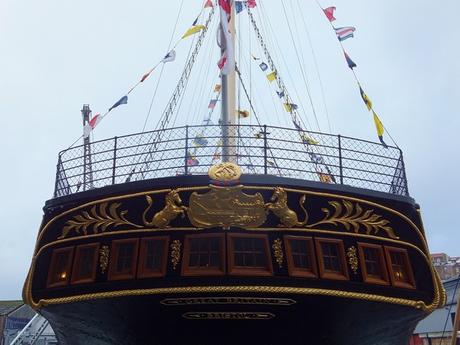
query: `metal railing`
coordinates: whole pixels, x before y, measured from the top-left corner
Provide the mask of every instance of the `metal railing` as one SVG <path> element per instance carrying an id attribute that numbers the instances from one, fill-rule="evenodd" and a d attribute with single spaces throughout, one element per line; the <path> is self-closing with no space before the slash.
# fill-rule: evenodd
<path id="1" fill-rule="evenodd" d="M 394 147 L 385 148 L 380 144 L 348 137 L 269 126 L 234 125 L 229 128 L 229 145 L 230 159 L 240 165 L 244 174 L 257 174 L 272 175 L 358 187 L 400 195 L 408 195 L 407 181 L 401 149 Z M 57 167 L 54 198 L 104 186 L 162 177 L 185 175 L 198 175 L 207 174 L 208 167 L 220 162 L 222 146 L 222 125 L 209 125 L 207 126 L 186 126 L 167 129 L 162 132 L 159 140 L 152 140 L 158 137 L 157 131 L 121 136 L 91 143 L 91 159 L 85 159 L 83 145 L 60 152 Z"/>

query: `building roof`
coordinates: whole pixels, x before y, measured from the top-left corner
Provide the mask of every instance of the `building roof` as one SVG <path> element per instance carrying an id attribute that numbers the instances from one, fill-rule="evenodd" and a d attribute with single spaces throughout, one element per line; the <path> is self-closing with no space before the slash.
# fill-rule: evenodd
<path id="1" fill-rule="evenodd" d="M 24 302 L 20 300 L 15 300 L 17 301 L 0 301 L 0 316 L 7 315 L 11 313 L 11 312 L 15 310 L 19 307 L 24 304 Z"/>
<path id="2" fill-rule="evenodd" d="M 444 287 L 446 291 L 447 297 L 446 305 L 444 307 L 437 309 L 426 318 L 419 322 L 413 334 L 439 333 L 446 332 L 452 332 L 453 327 L 452 326 L 453 322 L 452 318 L 452 314 L 456 312 L 456 305 L 458 301 L 460 290 L 460 276 L 443 282 Z"/>

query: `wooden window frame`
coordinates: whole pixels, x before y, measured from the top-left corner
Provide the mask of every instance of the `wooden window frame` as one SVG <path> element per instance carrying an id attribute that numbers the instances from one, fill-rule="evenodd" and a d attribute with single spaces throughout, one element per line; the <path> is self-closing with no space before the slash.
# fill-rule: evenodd
<path id="1" fill-rule="evenodd" d="M 390 285 L 390 281 L 389 279 L 387 266 L 385 258 L 386 256 L 383 249 L 384 248 L 380 245 L 367 243 L 357 242 L 358 247 L 359 255 L 361 266 L 362 277 L 364 282 L 373 284 L 384 285 Z M 374 277 L 368 275 L 367 270 L 364 252 L 364 248 L 377 249 L 380 261 L 380 270 L 383 276 L 382 278 L 378 278 Z"/>
<path id="2" fill-rule="evenodd" d="M 127 239 L 113 240 L 111 246 L 111 251 L 109 267 L 108 276 L 108 281 L 133 279 L 136 277 L 137 269 L 138 255 L 139 243 L 139 239 L 134 239 L 130 238 L 132 239 Z M 130 242 L 135 243 L 133 254 L 133 258 L 131 266 L 132 274 L 120 274 L 115 271 L 118 259 L 119 254 L 118 250 L 115 250 L 119 244 L 126 243 Z"/>
<path id="3" fill-rule="evenodd" d="M 227 251 L 228 271 L 230 275 L 253 276 L 273 276 L 273 267 L 268 238 L 268 235 L 260 234 L 245 234 L 234 233 L 230 234 L 227 234 Z M 267 265 L 267 269 L 256 268 L 235 266 L 234 261 L 234 250 L 233 239 L 237 238 L 258 238 L 264 240 L 265 254 Z"/>
<path id="4" fill-rule="evenodd" d="M 168 252 L 169 236 L 159 236 L 155 237 L 141 238 L 140 242 L 139 253 L 139 257 L 137 271 L 137 277 L 141 278 L 164 277 L 166 275 Z M 163 249 L 162 264 L 159 272 L 153 272 L 145 269 L 145 262 L 147 254 L 146 250 L 147 248 L 147 241 L 163 241 Z"/>
<path id="5" fill-rule="evenodd" d="M 184 239 L 184 251 L 183 255 L 182 264 L 181 274 L 184 276 L 218 276 L 225 275 L 226 262 L 225 247 L 225 234 L 214 234 L 210 233 L 208 234 L 186 235 Z M 192 239 L 199 239 L 202 238 L 220 238 L 220 258 L 221 262 L 220 269 L 208 268 L 189 268 L 190 250 L 191 246 L 190 243 Z"/>
<path id="6" fill-rule="evenodd" d="M 415 281 L 413 272 L 411 264 L 408 253 L 406 249 L 388 246 L 384 247 L 388 265 L 388 270 L 389 268 L 391 282 L 393 286 L 398 287 L 412 289 L 416 289 Z M 403 282 L 395 280 L 393 268 L 390 252 L 397 252 L 402 253 L 404 258 L 405 268 L 407 272 L 409 282 Z"/>
<path id="7" fill-rule="evenodd" d="M 343 241 L 339 239 L 319 238 L 315 238 L 316 251 L 318 256 L 319 270 L 320 277 L 324 279 L 339 280 L 349 280 L 348 270 Z M 329 272 L 325 271 L 323 253 L 321 243 L 329 243 L 338 244 L 339 258 L 339 263 L 342 270 L 341 274 L 334 272 Z"/>
<path id="8" fill-rule="evenodd" d="M 100 244 L 98 243 L 92 243 L 80 245 L 75 248 L 75 254 L 73 262 L 72 276 L 71 280 L 71 284 L 90 283 L 95 281 L 97 269 L 97 264 L 99 256 L 99 252 Z M 77 276 L 79 268 L 80 258 L 81 260 L 81 254 L 80 250 L 86 248 L 90 247 L 95 247 L 95 253 L 92 264 L 92 273 L 90 278 L 77 279 Z"/>
<path id="9" fill-rule="evenodd" d="M 283 237 L 285 246 L 288 268 L 289 275 L 295 277 L 314 278 L 318 278 L 318 273 L 316 257 L 315 250 L 314 240 L 312 237 L 287 235 Z M 310 255 L 311 269 L 305 269 L 299 268 L 294 266 L 294 260 L 292 255 L 291 240 L 298 240 L 307 242 L 308 249 L 310 250 Z"/>
<path id="10" fill-rule="evenodd" d="M 64 286 L 68 285 L 70 278 L 73 259 L 74 250 L 74 246 L 69 247 L 59 248 L 53 250 L 50 263 L 49 270 L 48 268 L 47 285 L 46 283 L 47 288 L 58 287 Z M 55 261 L 56 255 L 62 252 L 69 252 L 69 259 L 66 268 L 66 272 L 68 273 L 65 281 L 52 282 L 52 272 L 54 271 Z"/>

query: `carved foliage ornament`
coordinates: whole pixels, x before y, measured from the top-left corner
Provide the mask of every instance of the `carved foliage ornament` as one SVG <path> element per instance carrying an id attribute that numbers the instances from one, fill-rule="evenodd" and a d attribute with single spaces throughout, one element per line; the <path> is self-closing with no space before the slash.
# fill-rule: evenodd
<path id="1" fill-rule="evenodd" d="M 350 267 L 354 274 L 357 274 L 358 270 L 358 266 L 359 264 L 357 254 L 357 250 L 355 246 L 352 246 L 348 248 L 346 253 Z"/>
<path id="2" fill-rule="evenodd" d="M 127 220 L 125 217 L 128 211 L 126 210 L 120 212 L 118 209 L 121 205 L 121 203 L 113 203 L 109 206 L 108 202 L 104 202 L 98 205 L 94 205 L 89 211 L 83 211 L 66 222 L 61 235 L 58 239 L 66 238 L 70 231 L 75 231 L 78 235 L 81 231 L 85 235 L 87 235 L 90 228 L 93 233 L 105 232 L 109 227 L 115 227 L 123 225 L 130 225 L 138 228 L 142 227 Z"/>
<path id="3" fill-rule="evenodd" d="M 181 254 L 181 249 L 182 243 L 179 241 L 181 240 L 175 240 L 171 243 L 170 248 L 171 246 L 171 262 L 173 266 L 173 270 L 176 270 L 178 263 L 179 265 Z"/>
<path id="4" fill-rule="evenodd" d="M 110 249 L 109 248 L 106 244 L 99 249 L 99 264 L 100 270 L 102 274 L 105 274 L 106 271 L 108 266 L 109 260 Z"/>
<path id="5" fill-rule="evenodd" d="M 282 248 L 282 243 L 281 239 L 277 238 L 279 239 L 274 240 L 273 245 L 272 243 L 272 248 L 274 252 L 274 256 L 278 264 L 279 268 L 282 268 L 283 263 L 284 259 L 284 256 Z"/>

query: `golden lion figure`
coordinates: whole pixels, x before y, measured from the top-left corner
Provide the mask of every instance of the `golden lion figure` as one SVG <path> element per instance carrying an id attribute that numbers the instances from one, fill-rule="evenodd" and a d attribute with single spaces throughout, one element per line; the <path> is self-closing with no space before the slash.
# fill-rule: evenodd
<path id="1" fill-rule="evenodd" d="M 151 197 L 147 195 L 146 198 L 148 205 L 147 209 L 143 213 L 143 221 L 146 226 L 153 226 L 161 228 L 165 228 L 169 227 L 169 223 L 173 220 L 179 215 L 184 219 L 187 207 L 182 205 L 182 201 L 177 190 L 173 190 L 167 194 L 165 198 L 165 207 L 160 211 L 156 213 L 151 221 L 147 221 L 146 216 L 147 213 L 150 209 L 153 203 L 153 201 Z"/>
<path id="2" fill-rule="evenodd" d="M 283 223 L 278 226 L 289 227 L 301 227 L 307 224 L 308 220 L 308 214 L 306 210 L 303 205 L 306 199 L 306 195 L 302 195 L 299 201 L 299 204 L 303 211 L 304 211 L 305 217 L 304 221 L 300 222 L 298 219 L 296 212 L 290 209 L 287 204 L 287 193 L 284 189 L 280 187 L 276 187 L 272 196 L 270 200 L 272 202 L 264 204 L 267 212 L 271 211 L 279 218 L 281 223 Z"/>

